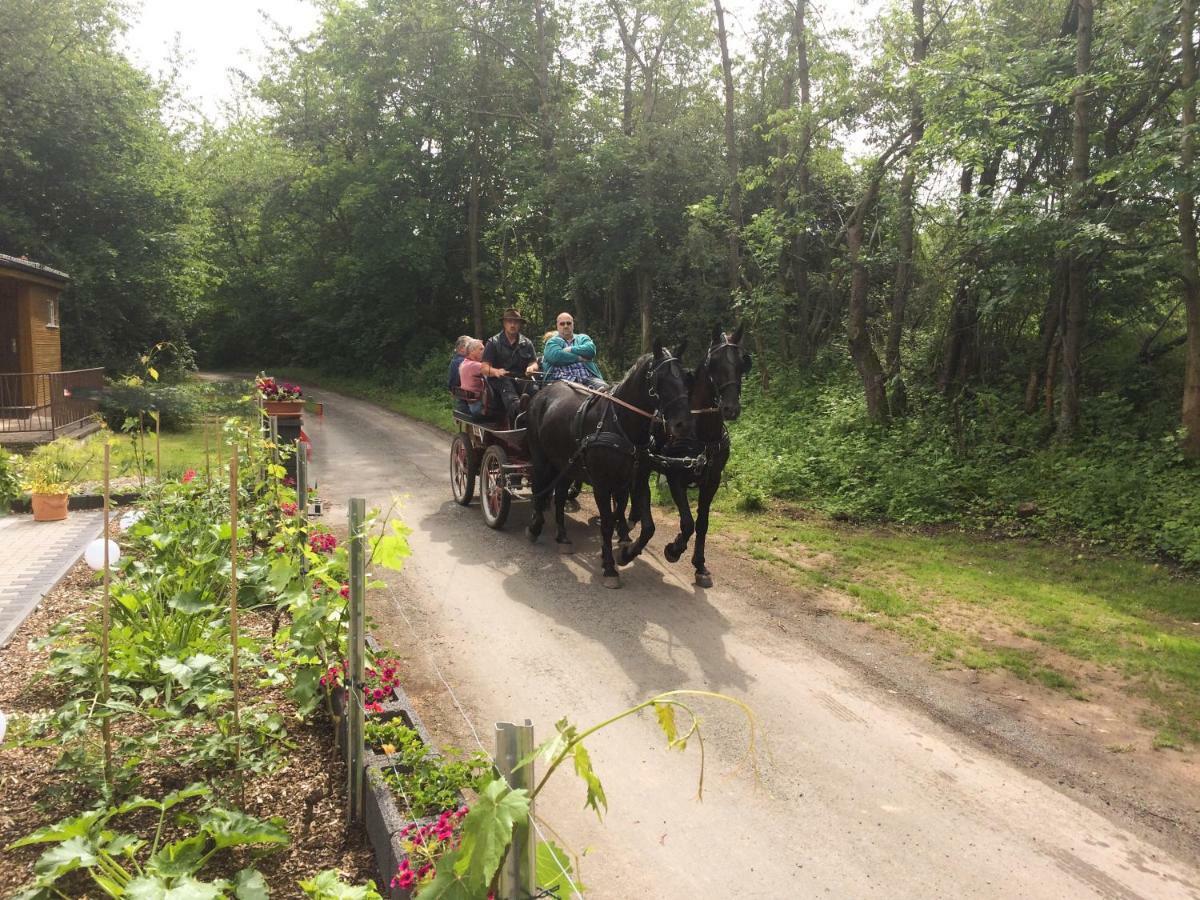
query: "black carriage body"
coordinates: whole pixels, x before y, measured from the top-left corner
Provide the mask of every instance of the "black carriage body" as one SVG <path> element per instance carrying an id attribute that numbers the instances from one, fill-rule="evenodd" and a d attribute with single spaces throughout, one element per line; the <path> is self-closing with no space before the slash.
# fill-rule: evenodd
<path id="1" fill-rule="evenodd" d="M 506 521 L 512 500 L 527 501 L 532 497 L 532 470 L 524 428 L 510 429 L 506 422 L 486 421 L 455 410 L 453 415 L 459 429 L 452 442 L 450 463 L 452 492 L 456 501 L 465 506 L 470 503 L 478 480 L 481 507 L 486 525 L 501 529 Z"/>

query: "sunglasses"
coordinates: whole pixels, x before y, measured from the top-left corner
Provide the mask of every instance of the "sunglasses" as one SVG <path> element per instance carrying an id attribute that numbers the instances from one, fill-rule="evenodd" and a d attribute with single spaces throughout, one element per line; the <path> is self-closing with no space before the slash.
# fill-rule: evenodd
<path id="1" fill-rule="evenodd" d="M 557 322 L 558 327 L 559 326 L 569 325 L 573 325 L 573 322 L 569 321 L 561 321 Z"/>

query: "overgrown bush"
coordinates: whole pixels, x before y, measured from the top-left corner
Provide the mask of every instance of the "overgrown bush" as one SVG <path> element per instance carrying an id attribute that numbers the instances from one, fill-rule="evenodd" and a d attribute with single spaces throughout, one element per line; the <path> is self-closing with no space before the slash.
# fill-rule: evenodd
<path id="1" fill-rule="evenodd" d="M 1168 417 L 1158 410 L 1134 409 L 1128 400 L 1104 393 L 1085 402 L 1080 439 L 1070 443 L 1055 442 L 1041 417 L 1022 414 L 1013 398 L 984 393 L 953 402 L 937 394 L 909 390 L 910 414 L 884 430 L 867 424 L 860 388 L 849 379 L 776 386 L 770 395 L 761 395 L 748 383 L 744 417 L 733 426 L 733 452 L 727 478 L 734 493 L 752 507 L 757 498 L 767 496 L 807 502 L 828 513 L 860 520 L 926 525 L 955 523 L 970 528 L 998 528 L 1010 533 L 1057 537 L 1066 535 L 1137 552 L 1159 555 L 1190 565 L 1200 565 L 1200 469 L 1182 458 Z"/>
<path id="2" fill-rule="evenodd" d="M 20 494 L 20 489 L 16 469 L 16 459 L 0 447 L 0 516 L 8 511 L 9 503 Z"/>

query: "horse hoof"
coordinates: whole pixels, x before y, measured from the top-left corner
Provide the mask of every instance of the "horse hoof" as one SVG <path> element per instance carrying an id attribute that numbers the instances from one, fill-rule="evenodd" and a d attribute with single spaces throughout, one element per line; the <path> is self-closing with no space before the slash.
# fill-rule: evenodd
<path id="1" fill-rule="evenodd" d="M 629 548 L 625 547 L 618 556 L 618 566 L 625 567 L 632 563 L 636 557 L 629 552 Z"/>
<path id="2" fill-rule="evenodd" d="M 612 589 L 619 589 L 621 586 L 619 575 L 603 576 L 603 584 L 605 588 Z"/>
<path id="3" fill-rule="evenodd" d="M 695 584 L 700 587 L 707 588 L 711 588 L 713 585 L 713 579 L 710 573 L 696 573 L 695 580 Z"/>
<path id="4" fill-rule="evenodd" d="M 672 544 L 669 544 L 665 546 L 664 555 L 669 562 L 674 563 L 680 559 L 681 555 L 681 551 L 676 550 Z"/>
<path id="5" fill-rule="evenodd" d="M 569 541 L 558 542 L 558 550 L 560 554 L 570 554 L 574 553 L 573 543 Z"/>
<path id="6" fill-rule="evenodd" d="M 539 533 L 528 527 L 527 527 L 525 531 L 527 538 L 530 543 L 536 543 L 539 537 Z"/>

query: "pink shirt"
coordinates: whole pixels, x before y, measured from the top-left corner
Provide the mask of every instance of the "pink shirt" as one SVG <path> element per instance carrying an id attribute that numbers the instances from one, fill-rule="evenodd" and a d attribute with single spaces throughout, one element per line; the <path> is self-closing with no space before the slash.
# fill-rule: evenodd
<path id="1" fill-rule="evenodd" d="M 481 373 L 482 362 L 467 358 L 461 363 L 459 371 L 460 385 L 462 389 L 473 392 L 482 393 L 484 389 L 483 379 Z"/>

